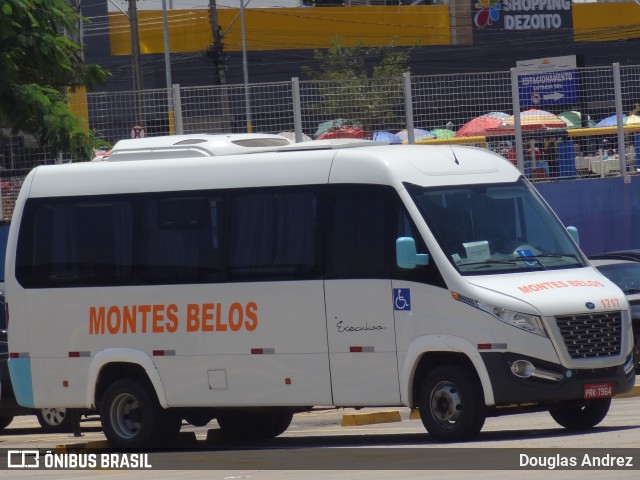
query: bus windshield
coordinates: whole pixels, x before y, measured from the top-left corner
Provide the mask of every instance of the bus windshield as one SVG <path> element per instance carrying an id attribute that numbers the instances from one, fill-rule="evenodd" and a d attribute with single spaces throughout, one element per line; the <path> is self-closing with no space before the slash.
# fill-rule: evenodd
<path id="1" fill-rule="evenodd" d="M 585 266 L 584 258 L 566 230 L 544 203 L 539 195 L 529 183 L 520 178 L 517 182 L 506 184 L 488 184 L 427 188 L 409 184 L 405 185 L 431 231 L 446 255 L 462 275 L 473 275 L 491 273 L 505 273 L 535 269 L 540 270 Z"/>

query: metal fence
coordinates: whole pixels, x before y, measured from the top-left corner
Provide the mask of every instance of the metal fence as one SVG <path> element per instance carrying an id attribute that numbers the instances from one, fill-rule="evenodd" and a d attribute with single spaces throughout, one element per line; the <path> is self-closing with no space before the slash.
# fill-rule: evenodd
<path id="1" fill-rule="evenodd" d="M 180 133 L 238 133 L 243 132 L 284 133 L 297 141 L 327 137 L 350 137 L 399 140 L 408 143 L 465 143 L 492 149 L 512 161 L 533 181 L 620 175 L 626 177 L 640 172 L 640 66 L 614 66 L 576 69 L 577 93 L 572 104 L 563 103 L 561 98 L 538 98 L 539 105 L 536 109 L 523 108 L 516 71 L 422 76 L 405 75 L 396 79 L 366 79 L 349 82 L 304 81 L 294 78 L 290 82 L 196 87 L 119 92 L 91 93 L 86 96 L 89 126 L 110 144 L 137 134 L 152 136 Z M 55 159 L 48 156 L 48 150 L 25 135 L 0 138 L 0 164 L 2 168 L 2 211 L 5 218 L 10 218 L 15 195 L 26 172 L 37 165 L 75 161 L 67 156 Z M 85 99 L 70 97 L 71 102 Z"/>

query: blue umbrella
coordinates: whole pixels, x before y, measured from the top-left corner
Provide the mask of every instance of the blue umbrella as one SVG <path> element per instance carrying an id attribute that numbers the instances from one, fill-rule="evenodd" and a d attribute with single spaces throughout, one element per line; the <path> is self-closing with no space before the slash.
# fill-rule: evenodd
<path id="1" fill-rule="evenodd" d="M 613 115 L 611 116 L 606 118 L 602 120 L 595 125 L 595 127 L 606 127 L 617 126 L 617 115 Z M 623 124 L 627 124 L 627 116 L 623 114 Z"/>
<path id="2" fill-rule="evenodd" d="M 390 132 L 384 131 L 375 131 L 372 136 L 372 140 L 379 141 L 385 141 L 391 144 L 400 144 L 401 142 L 400 138 L 394 134 Z"/>
<path id="3" fill-rule="evenodd" d="M 419 140 L 431 138 L 435 138 L 434 134 L 426 130 L 419 129 L 415 128 L 414 131 L 414 140 Z M 403 143 L 408 143 L 408 131 L 405 129 L 395 134 L 401 141 Z"/>

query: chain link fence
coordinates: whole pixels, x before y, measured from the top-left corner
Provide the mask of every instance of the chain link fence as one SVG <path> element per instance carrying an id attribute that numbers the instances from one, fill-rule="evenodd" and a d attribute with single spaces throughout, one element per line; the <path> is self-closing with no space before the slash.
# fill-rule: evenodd
<path id="1" fill-rule="evenodd" d="M 531 99 L 537 108 L 523 107 L 517 74 L 506 72 L 412 76 L 407 73 L 400 79 L 363 79 L 350 82 L 304 81 L 294 78 L 290 82 L 194 87 L 121 92 L 91 93 L 86 96 L 89 127 L 109 144 L 137 135 L 154 136 L 181 133 L 281 133 L 295 140 L 348 137 L 381 139 L 407 143 L 462 143 L 492 149 L 513 162 L 533 181 L 639 174 L 640 165 L 640 66 L 614 66 L 576 69 L 577 87 L 571 104 L 563 103 L 557 90 Z M 47 149 L 28 136 L 11 136 L 6 130 L 0 138 L 0 157 L 3 218 L 10 218 L 15 197 L 26 173 L 37 165 L 78 161 L 67 156 L 52 159 Z"/>

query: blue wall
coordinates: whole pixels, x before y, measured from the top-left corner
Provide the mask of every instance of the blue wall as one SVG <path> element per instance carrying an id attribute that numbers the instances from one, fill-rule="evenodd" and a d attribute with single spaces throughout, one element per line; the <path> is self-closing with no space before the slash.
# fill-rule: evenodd
<path id="1" fill-rule="evenodd" d="M 580 236 L 580 246 L 587 255 L 608 251 L 635 248 L 640 248 L 640 177 L 631 176 L 631 183 L 624 184 L 622 177 L 569 180 L 535 184 L 536 188 L 555 211 L 565 226 L 577 226 Z"/>

